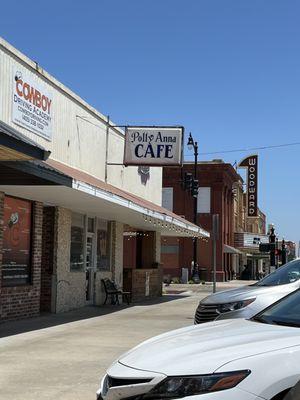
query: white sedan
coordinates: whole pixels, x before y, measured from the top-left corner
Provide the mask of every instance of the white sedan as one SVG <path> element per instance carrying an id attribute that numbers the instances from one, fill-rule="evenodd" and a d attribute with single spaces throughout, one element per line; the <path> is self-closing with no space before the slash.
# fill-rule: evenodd
<path id="1" fill-rule="evenodd" d="M 108 370 L 101 383 L 97 396 L 97 400 L 149 400 L 188 398 L 192 400 L 283 400 L 291 388 L 296 384 L 300 377 L 300 291 L 296 291 L 249 320 L 240 319 L 219 321 L 180 329 L 155 337 L 141 344 L 119 358 Z"/>

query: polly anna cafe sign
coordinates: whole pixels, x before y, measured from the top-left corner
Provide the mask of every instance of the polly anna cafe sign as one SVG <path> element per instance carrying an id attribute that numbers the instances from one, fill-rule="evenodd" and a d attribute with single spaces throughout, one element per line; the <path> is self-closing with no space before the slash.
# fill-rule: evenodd
<path id="1" fill-rule="evenodd" d="M 168 165 L 170 166 L 181 165 L 182 161 L 182 151 L 183 131 L 183 127 L 127 127 L 125 133 L 125 142 L 124 165 L 138 165 L 161 166 Z"/>

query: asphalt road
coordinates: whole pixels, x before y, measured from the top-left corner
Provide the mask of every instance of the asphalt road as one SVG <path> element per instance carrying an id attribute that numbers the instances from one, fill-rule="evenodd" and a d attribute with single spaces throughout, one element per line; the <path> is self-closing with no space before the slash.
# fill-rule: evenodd
<path id="1" fill-rule="evenodd" d="M 167 295 L 163 297 L 160 303 L 154 304 L 150 303 L 123 308 L 112 306 L 105 308 L 87 308 L 86 310 L 64 315 L 43 317 L 29 321 L 11 323 L 0 325 L 0 331 L 3 336 L 0 340 L 0 400 L 95 400 L 95 393 L 98 387 L 99 381 L 108 366 L 122 353 L 146 339 L 169 330 L 193 324 L 193 318 L 195 309 L 200 297 L 204 297 L 207 293 L 193 293 L 189 296 L 182 295 Z M 85 319 L 84 313 L 90 317 Z M 77 317 L 83 319 L 76 321 Z"/>

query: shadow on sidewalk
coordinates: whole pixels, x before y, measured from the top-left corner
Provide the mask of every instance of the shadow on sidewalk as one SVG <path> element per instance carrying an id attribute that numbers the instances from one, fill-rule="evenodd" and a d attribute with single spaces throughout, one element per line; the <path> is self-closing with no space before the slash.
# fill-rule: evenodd
<path id="1" fill-rule="evenodd" d="M 176 295 L 171 295 L 167 294 L 157 298 L 153 298 L 140 302 L 133 303 L 129 305 L 124 304 L 120 305 L 90 306 L 83 307 L 79 309 L 57 314 L 47 313 L 41 313 L 41 316 L 20 320 L 0 323 L 0 338 L 6 337 L 19 334 L 33 331 L 61 325 L 73 322 L 102 316 L 114 313 L 126 309 L 133 308 L 137 306 L 148 306 L 181 299 L 188 296 L 178 294 Z"/>

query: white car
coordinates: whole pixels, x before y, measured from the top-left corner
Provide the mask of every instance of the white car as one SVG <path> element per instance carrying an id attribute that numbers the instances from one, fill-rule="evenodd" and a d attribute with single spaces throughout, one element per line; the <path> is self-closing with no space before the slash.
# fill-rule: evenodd
<path id="1" fill-rule="evenodd" d="M 250 318 L 285 296 L 294 291 L 300 288 L 300 259 L 296 259 L 286 264 L 276 270 L 261 280 L 254 284 L 224 291 L 212 294 L 200 301 L 195 314 L 195 324 L 209 322 L 216 320 L 239 318 Z"/>
<path id="2" fill-rule="evenodd" d="M 300 291 L 296 291 L 281 300 L 249 320 L 242 319 L 226 320 L 191 326 L 161 335 L 146 341 L 120 357 L 108 370 L 101 383 L 97 396 L 97 400 L 150 400 L 187 398 L 194 400 L 283 400 L 290 389 L 296 384 L 300 377 Z"/>

